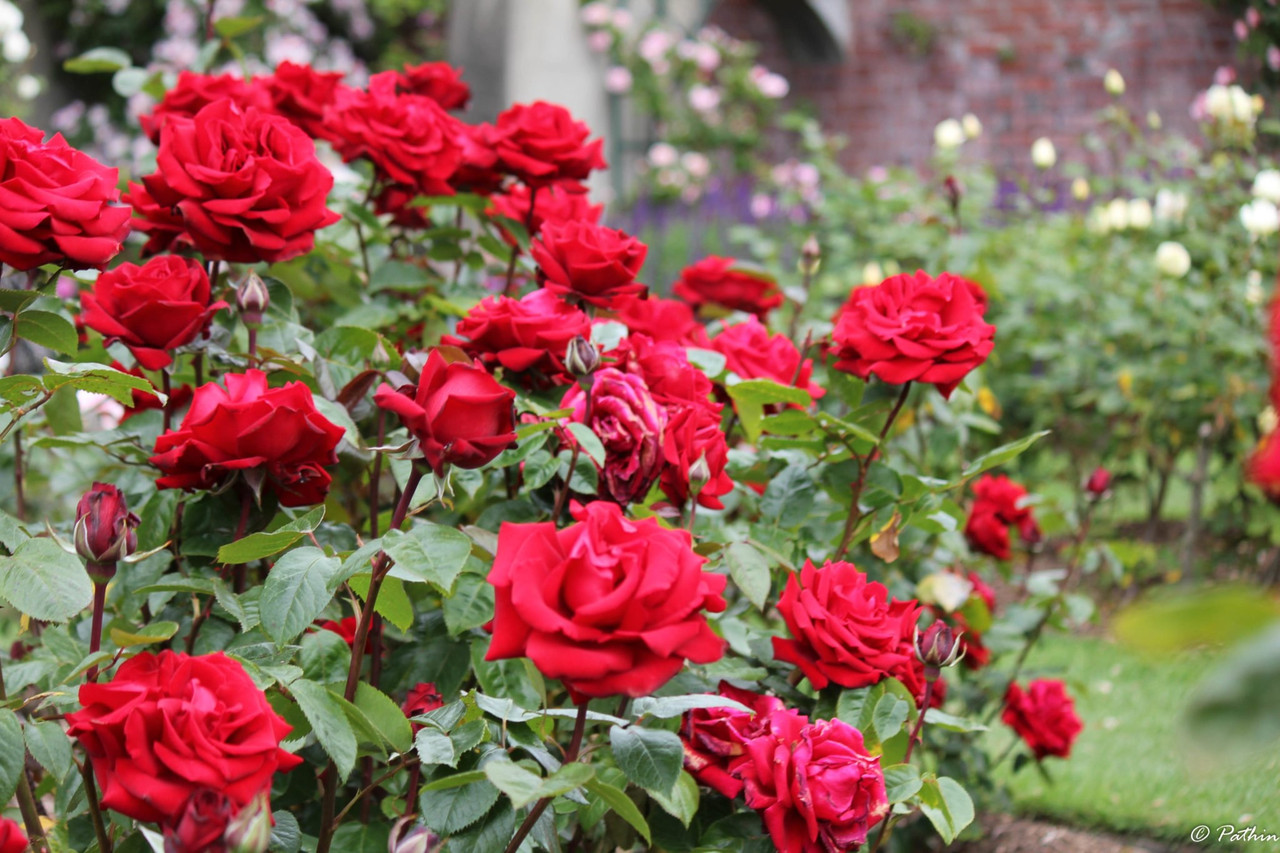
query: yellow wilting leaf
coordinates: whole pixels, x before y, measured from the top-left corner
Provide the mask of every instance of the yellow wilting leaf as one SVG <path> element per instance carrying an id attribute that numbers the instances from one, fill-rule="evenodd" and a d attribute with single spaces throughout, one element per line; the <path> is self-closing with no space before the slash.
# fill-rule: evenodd
<path id="1" fill-rule="evenodd" d="M 915 421 L 915 414 L 914 410 L 908 409 L 904 409 L 895 421 L 895 427 L 897 431 L 904 431 L 912 426 Z"/>
<path id="2" fill-rule="evenodd" d="M 898 526 L 901 520 L 900 514 L 895 512 L 890 521 L 871 537 L 870 547 L 873 554 L 887 563 L 892 563 L 899 557 Z"/>
<path id="3" fill-rule="evenodd" d="M 996 420 L 1000 419 L 1002 415 L 1002 408 L 997 398 L 990 388 L 984 386 L 979 391 L 977 397 L 978 403 L 982 411 L 990 417 Z"/>
<path id="4" fill-rule="evenodd" d="M 1133 377 L 1131 371 L 1124 369 L 1119 374 L 1117 378 L 1118 386 L 1127 399 L 1132 396 Z"/>

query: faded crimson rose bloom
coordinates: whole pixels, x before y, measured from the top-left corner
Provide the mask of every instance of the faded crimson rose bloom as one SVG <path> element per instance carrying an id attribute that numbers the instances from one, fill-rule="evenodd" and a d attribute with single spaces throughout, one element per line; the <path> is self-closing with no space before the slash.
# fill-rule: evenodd
<path id="1" fill-rule="evenodd" d="M 103 266 L 118 253 L 130 229 L 128 207 L 118 206 L 117 169 L 106 167 L 67 144 L 59 133 L 45 143 L 42 132 L 15 118 L 0 119 L 0 263 L 24 272 L 53 261 L 74 269 Z"/>
<path id="2" fill-rule="evenodd" d="M 644 335 L 656 341 L 667 341 L 681 345 L 707 348 L 710 343 L 705 329 L 695 318 L 692 310 L 686 302 L 658 297 L 651 294 L 647 298 L 637 297 L 620 298 L 613 301 L 610 308 L 617 320 L 625 325 L 631 333 Z"/>
<path id="3" fill-rule="evenodd" d="M 28 850 L 29 842 L 20 825 L 14 821 L 0 816 L 0 853 L 23 853 Z"/>
<path id="4" fill-rule="evenodd" d="M 727 577 L 701 570 L 706 559 L 694 552 L 688 531 L 664 528 L 655 519 L 629 520 L 615 503 L 599 501 L 573 509 L 577 523 L 558 531 L 553 522 L 519 524 L 504 522 L 500 528 L 496 558 L 488 579 L 496 593 L 493 635 L 486 661 L 527 656 L 546 677 L 561 679 L 576 699 L 623 694 L 634 698 L 651 694 L 678 673 L 686 660 L 706 664 L 721 658 L 725 644 L 709 627 L 702 611 L 719 612 L 727 606 L 722 596 Z"/>
<path id="5" fill-rule="evenodd" d="M 481 467 L 515 444 L 514 417 L 514 392 L 502 386 L 482 367 L 466 361 L 447 363 L 438 350 L 432 350 L 421 369 L 417 384 L 406 384 L 397 389 L 384 382 L 375 394 L 374 400 L 379 407 L 395 413 L 417 440 L 426 462 L 437 477 L 444 477 L 447 466 L 472 469 Z"/>
<path id="6" fill-rule="evenodd" d="M 904 683 L 919 704 L 924 692 L 923 666 L 915 657 L 914 634 L 921 607 L 915 600 L 891 600 L 884 584 L 869 582 L 866 575 L 849 562 L 835 561 L 816 568 L 808 560 L 799 573 L 790 576 L 777 607 L 794 639 L 773 638 L 774 658 L 795 664 L 818 690 L 833 682 L 847 688 L 867 687 L 891 676 Z"/>
<path id="7" fill-rule="evenodd" d="M 635 281 L 648 251 L 646 245 L 623 232 L 588 222 L 544 223 L 539 236 L 531 245 L 531 254 L 539 269 L 539 279 L 546 288 L 561 298 L 608 308 L 617 297 L 632 296 L 645 292 L 646 286 Z"/>
<path id="8" fill-rule="evenodd" d="M 524 224 L 531 237 L 539 234 L 544 222 L 559 223 L 573 221 L 599 223 L 604 206 L 591 204 L 587 194 L 571 191 L 555 185 L 534 191 L 517 182 L 505 190 L 490 197 L 491 204 L 485 213 L 490 216 L 501 216 Z M 507 242 L 514 245 L 515 240 L 503 229 L 502 234 Z"/>
<path id="9" fill-rule="evenodd" d="M 431 98 L 397 92 L 398 72 L 384 72 L 371 77 L 367 91 L 342 87 L 326 117 L 326 136 L 347 163 L 364 156 L 374 164 L 379 179 L 413 187 L 422 195 L 452 195 L 454 190 L 448 181 L 464 159 L 460 123 L 448 114 Z"/>
<path id="10" fill-rule="evenodd" d="M 161 136 L 161 131 L 169 119 L 175 116 L 194 118 L 204 107 L 221 100 L 230 100 L 242 111 L 251 107 L 262 110 L 271 110 L 272 101 L 269 92 L 255 81 L 247 81 L 242 77 L 230 74 L 214 75 L 181 70 L 175 86 L 167 92 L 150 114 L 139 116 L 139 121 L 143 131 L 153 143 L 159 143 Z"/>
<path id="11" fill-rule="evenodd" d="M 570 420 L 587 425 L 600 438 L 605 450 L 605 463 L 601 471 L 600 495 L 623 505 L 643 499 L 661 473 L 663 462 L 663 437 L 667 419 L 667 412 L 654 401 L 642 378 L 613 368 L 605 368 L 595 372 L 590 390 L 590 416 L 588 421 L 586 392 L 577 385 L 572 386 L 561 401 L 560 408 L 572 408 Z"/>
<path id="12" fill-rule="evenodd" d="M 497 131 L 491 124 L 468 125 L 459 123 L 459 141 L 462 148 L 462 161 L 449 180 L 452 187 L 459 192 L 469 192 L 481 195 L 489 195 L 499 189 L 505 178 L 505 174 L 501 169 L 495 150 Z"/>
<path id="13" fill-rule="evenodd" d="M 301 382 L 295 381 L 278 388 L 268 389 L 266 373 L 252 369 L 243 374 L 225 374 L 226 391 L 214 382 L 199 387 L 180 428 L 159 435 L 151 461 L 164 475 L 157 480 L 157 488 L 216 489 L 238 474 L 256 493 L 264 489 L 276 495 L 283 507 L 305 506 L 323 502 L 332 478 L 325 467 L 337 464 L 336 448 L 345 432 L 317 411 L 311 391 Z"/>
<path id="14" fill-rule="evenodd" d="M 136 527 L 141 523 L 139 517 L 129 511 L 125 497 L 119 488 L 111 484 L 95 482 L 77 503 L 74 536 L 77 553 L 90 564 L 91 571 L 95 564 L 113 564 L 135 552 L 137 545 Z"/>
<path id="15" fill-rule="evenodd" d="M 154 257 L 142 267 L 127 262 L 98 276 L 91 290 L 81 295 L 84 325 L 103 334 L 107 343 L 118 341 L 126 345 L 142 367 L 152 371 L 166 367 L 174 361 L 170 351 L 190 343 L 207 332 L 214 314 L 228 305 L 222 301 L 210 303 L 211 289 L 209 279 L 202 265 L 193 259 L 170 255 Z"/>
<path id="16" fill-rule="evenodd" d="M 763 272 L 737 268 L 735 259 L 715 256 L 710 256 L 682 270 L 673 292 L 696 308 L 708 303 L 753 314 L 762 318 L 771 310 L 782 304 L 783 297 L 774 279 Z"/>
<path id="17" fill-rule="evenodd" d="M 131 186 L 128 199 L 143 218 L 136 221 L 138 229 L 152 233 L 151 249 L 162 249 L 182 232 L 206 258 L 241 263 L 280 262 L 311 251 L 316 230 L 336 222 L 341 217 L 326 207 L 327 194 L 334 184 L 332 174 L 316 159 L 313 140 L 283 117 L 251 108 L 243 111 L 229 100 L 220 100 L 201 109 L 194 119 L 179 115 L 167 117 L 157 156 L 157 171 Z M 181 218 L 181 232 L 174 229 L 174 210 Z"/>
<path id="18" fill-rule="evenodd" d="M 968 373 L 983 363 L 994 347 L 995 327 L 984 321 L 985 294 L 977 284 L 945 271 L 935 279 L 920 270 L 913 275 L 903 274 L 890 277 L 878 285 L 856 288 L 838 316 L 833 334 L 836 367 L 866 380 L 873 374 L 888 384 L 902 384 L 913 381 L 934 384 L 947 399 Z"/>
<path id="19" fill-rule="evenodd" d="M 1030 682 L 1025 692 L 1015 683 L 1010 684 L 1005 699 L 1005 708 L 1001 717 L 1026 743 L 1038 761 L 1048 756 L 1069 757 L 1073 742 L 1084 726 L 1074 710 L 1074 704 L 1061 680 L 1038 679 Z"/>
<path id="20" fill-rule="evenodd" d="M 222 792 L 209 788 L 202 788 L 192 793 L 181 813 L 164 824 L 163 831 L 165 842 L 165 853 L 227 853 L 228 848 L 223 839 L 228 825 L 238 809 L 235 804 Z"/>
<path id="21" fill-rule="evenodd" d="M 824 389 L 810 381 L 812 372 L 812 359 L 801 360 L 799 349 L 783 334 L 770 335 L 768 329 L 757 319 L 752 317 L 745 322 L 726 326 L 710 341 L 710 348 L 725 355 L 727 369 L 744 379 L 768 379 L 783 385 L 805 389 L 815 401 L 825 394 Z"/>
<path id="22" fill-rule="evenodd" d="M 777 850 L 781 853 L 831 853 L 855 849 L 866 841 L 868 832 L 888 814 L 890 808 L 879 758 L 867 753 L 861 732 L 838 719 L 811 722 L 793 710 L 779 710 L 769 714 L 767 732 L 746 743 L 746 753 L 733 767 L 744 783 L 746 804 L 759 812 Z"/>
<path id="23" fill-rule="evenodd" d="M 495 126 L 494 149 L 502 169 L 530 187 L 544 187 L 556 184 L 580 191 L 586 189 L 581 183 L 593 170 L 607 167 L 602 154 L 603 139 L 587 142 L 590 131 L 585 123 L 575 120 L 565 107 L 541 101 L 530 104 L 516 104 L 499 114 Z"/>
<path id="24" fill-rule="evenodd" d="M 253 81 L 266 92 L 271 108 L 314 138 L 321 138 L 325 111 L 333 103 L 344 75 L 340 72 L 320 72 L 308 65 L 295 63 L 286 60 L 279 64 L 272 75 Z"/>
<path id="25" fill-rule="evenodd" d="M 1003 475 L 984 475 L 973 484 L 975 499 L 964 531 L 968 543 L 976 550 L 1002 560 L 1008 560 L 1012 557 L 1009 527 L 1016 527 L 1022 540 L 1029 545 L 1040 541 L 1041 533 L 1029 505 L 1023 504 L 1028 490 Z"/>
<path id="26" fill-rule="evenodd" d="M 145 652 L 124 661 L 109 684 L 87 683 L 78 689 L 82 710 L 66 714 L 69 735 L 77 739 L 92 759 L 103 806 L 140 821 L 164 823 L 180 819 L 192 794 L 211 787 L 240 808 L 270 789 L 275 772 L 292 770 L 302 760 L 278 747 L 291 728 L 273 709 L 239 663 L 221 653 L 193 656 L 166 650 L 156 654 Z"/>
<path id="27" fill-rule="evenodd" d="M 591 322 L 581 310 L 558 299 L 547 290 L 534 290 L 520 299 L 503 296 L 488 297 L 475 306 L 458 322 L 455 335 L 444 335 L 441 344 L 457 346 L 491 370 L 501 365 L 509 376 L 515 374 L 526 387 L 545 389 L 553 384 L 567 384 L 570 380 L 565 374 L 564 359 L 569 342 L 576 336 L 589 337 Z"/>
<path id="28" fill-rule="evenodd" d="M 436 102 L 442 109 L 451 110 L 466 108 L 471 96 L 470 86 L 461 79 L 462 71 L 446 62 L 427 62 L 416 65 L 406 64 L 402 72 L 397 72 L 397 85 L 402 92 L 429 98 Z"/>
<path id="29" fill-rule="evenodd" d="M 727 707 L 691 710 L 684 715 L 680 732 L 684 749 L 684 766 L 699 782 L 732 799 L 742 792 L 743 782 L 730 768 L 733 762 L 745 753 L 745 743 L 767 732 L 769 715 L 786 707 L 780 699 L 738 688 L 722 680 L 718 688 L 719 694 L 747 706 L 752 711 L 746 712 Z"/>

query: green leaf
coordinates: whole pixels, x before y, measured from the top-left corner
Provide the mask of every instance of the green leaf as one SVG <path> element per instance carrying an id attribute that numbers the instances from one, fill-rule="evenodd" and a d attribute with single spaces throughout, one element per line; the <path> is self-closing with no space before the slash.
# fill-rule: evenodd
<path id="1" fill-rule="evenodd" d="M 925 725 L 932 726 L 955 732 L 968 732 L 985 731 L 989 728 L 977 721 L 956 716 L 943 712 L 935 708 L 931 708 L 926 711 L 925 718 Z"/>
<path id="2" fill-rule="evenodd" d="M 133 66 L 132 60 L 128 53 L 117 48 L 109 47 L 98 47 L 87 51 L 79 56 L 68 59 L 63 63 L 63 69 L 70 73 L 85 74 L 112 72 Z"/>
<path id="3" fill-rule="evenodd" d="M 325 514 L 325 506 L 319 505 L 303 515 L 285 524 L 273 531 L 255 533 L 219 548 L 217 556 L 218 561 L 227 565 L 236 565 L 271 556 L 287 549 L 318 527 Z"/>
<path id="4" fill-rule="evenodd" d="M 444 595 L 451 594 L 455 580 L 464 567 L 471 550 L 471 540 L 462 532 L 452 528 L 429 523 L 417 523 L 407 534 L 392 530 L 384 539 L 384 549 L 395 562 L 389 574 L 406 581 L 431 583 Z"/>
<path id="5" fill-rule="evenodd" d="M 346 779 L 354 767 L 357 755 L 357 739 L 340 698 L 323 685 L 306 679 L 299 679 L 292 683 L 289 689 L 321 746 L 334 762 L 342 781 Z"/>
<path id="6" fill-rule="evenodd" d="M 457 758 L 453 742 L 449 735 L 429 727 L 424 727 L 418 731 L 414 738 L 414 747 L 423 765 L 427 766 L 443 764 L 456 768 Z"/>
<path id="7" fill-rule="evenodd" d="M 485 772 L 481 770 L 474 770 L 450 775 L 434 781 L 424 786 L 424 790 L 446 790 L 464 786 L 487 779 Z"/>
<path id="8" fill-rule="evenodd" d="M 44 621 L 65 622 L 89 606 L 93 596 L 93 585 L 79 559 L 63 550 L 56 542 L 47 538 L 32 538 L 19 544 L 11 557 L 0 557 L 0 596 L 26 615 Z"/>
<path id="9" fill-rule="evenodd" d="M 945 843 L 950 844 L 956 837 L 974 818 L 974 809 L 972 801 L 966 791 L 954 780 L 948 777 L 926 778 L 919 792 L 921 810 L 933 825 Z"/>
<path id="10" fill-rule="evenodd" d="M 888 802 L 892 804 L 904 801 L 914 796 L 921 788 L 923 784 L 916 766 L 909 764 L 896 764 L 883 767 L 884 778 Z"/>
<path id="11" fill-rule="evenodd" d="M 12 313 L 16 313 L 40 296 L 39 291 L 29 290 L 20 290 L 0 289 L 0 310 Z"/>
<path id="12" fill-rule="evenodd" d="M 148 624 L 134 631 L 126 631 L 115 627 L 110 630 L 109 635 L 113 643 L 120 648 L 154 644 L 167 641 L 175 635 L 179 628 L 178 623 L 169 621 L 161 621 Z"/>
<path id="13" fill-rule="evenodd" d="M 962 472 L 961 481 L 966 480 L 990 469 L 1007 463 L 1021 454 L 1042 438 L 1051 432 L 1047 430 L 1043 430 L 996 448 L 970 463 Z"/>
<path id="14" fill-rule="evenodd" d="M 279 646 L 284 646 L 303 632 L 322 612 L 333 596 L 327 586 L 329 578 L 338 572 L 342 562 L 313 547 L 307 547 L 288 552 L 273 566 L 264 583 L 259 607 L 263 627 Z"/>
<path id="15" fill-rule="evenodd" d="M 15 713 L 8 709 L 0 708 L 0 802 L 8 802 L 13 796 L 25 765 L 26 747 L 21 725 Z"/>
<path id="16" fill-rule="evenodd" d="M 354 704 L 374 726 L 379 733 L 396 752 L 404 753 L 413 748 L 413 738 L 410 725 L 402 709 L 388 696 L 372 685 L 361 681 L 357 686 Z"/>
<path id="17" fill-rule="evenodd" d="M 296 818 L 290 811 L 276 810 L 272 815 L 274 823 L 271 832 L 269 849 L 275 853 L 298 853 L 301 847 L 301 831 Z"/>
<path id="18" fill-rule="evenodd" d="M 375 611 L 401 630 L 406 631 L 412 626 L 414 617 L 412 605 L 401 581 L 397 578 L 388 576 L 382 583 L 375 605 Z M 362 600 L 366 600 L 371 577 L 369 574 L 358 574 L 348 579 L 348 585 Z"/>
<path id="19" fill-rule="evenodd" d="M 937 780 L 943 799 L 948 809 L 954 834 L 958 836 L 975 818 L 975 809 L 971 798 L 967 791 L 954 779 L 943 776 Z"/>
<path id="20" fill-rule="evenodd" d="M 472 642 L 470 650 L 472 668 L 484 692 L 492 697 L 503 697 L 511 699 L 518 707 L 539 707 L 542 703 L 542 697 L 536 692 L 527 675 L 522 660 L 510 660 L 486 661 L 484 657 L 487 651 L 488 640 L 477 639 Z"/>
<path id="21" fill-rule="evenodd" d="M 743 542 L 733 542 L 724 549 L 724 561 L 735 584 L 757 609 L 764 610 L 767 604 L 772 584 L 770 566 L 759 550 L 749 543 Z"/>
<path id="22" fill-rule="evenodd" d="M 27 748 L 38 763 L 57 778 L 62 779 L 72 767 L 72 748 L 71 741 L 61 726 L 52 721 L 34 722 L 28 721 L 24 728 Z"/>
<path id="23" fill-rule="evenodd" d="M 770 481 L 760 503 L 761 512 L 764 517 L 773 519 L 775 526 L 787 529 L 794 528 L 805 521 L 813 507 L 816 495 L 816 486 L 804 467 L 791 464 Z"/>
<path id="24" fill-rule="evenodd" d="M 233 17 L 222 18 L 214 22 L 214 29 L 218 35 L 225 39 L 234 39 L 256 28 L 266 19 L 262 16 Z"/>
<path id="25" fill-rule="evenodd" d="M 454 594 L 443 601 L 443 616 L 450 636 L 457 636 L 463 632 L 483 625 L 494 616 L 494 589 L 485 578 L 468 572 L 461 575 L 457 581 Z"/>
<path id="26" fill-rule="evenodd" d="M 43 379 L 44 386 L 51 392 L 67 386 L 93 393 L 107 394 L 124 406 L 132 406 L 134 389 L 164 397 L 146 379 L 126 373 L 104 365 L 88 363 L 76 364 L 57 361 L 53 359 L 45 359 L 44 363 L 47 372 Z"/>
<path id="27" fill-rule="evenodd" d="M 698 810 L 700 794 L 696 780 L 687 772 L 682 770 L 675 784 L 669 793 L 652 790 L 648 792 L 666 812 L 680 820 L 685 827 L 689 827 Z"/>
<path id="28" fill-rule="evenodd" d="M 28 310 L 18 314 L 14 326 L 14 333 L 17 337 L 61 353 L 74 353 L 78 348 L 78 336 L 74 326 L 69 320 L 57 313 L 37 310 Z"/>
<path id="29" fill-rule="evenodd" d="M 568 427 L 581 449 L 599 466 L 604 468 L 606 459 L 606 451 L 600 438 L 585 424 L 577 422 L 571 422 Z"/>
<path id="30" fill-rule="evenodd" d="M 446 777 L 424 786 L 419 799 L 419 807 L 424 821 L 438 833 L 445 835 L 452 835 L 471 826 L 487 814 L 500 797 L 500 791 L 488 782 L 483 771 L 472 771 Z M 440 783 L 457 782 L 446 786 Z"/>
<path id="31" fill-rule="evenodd" d="M 807 407 L 812 401 L 807 391 L 763 379 L 752 379 L 728 386 L 727 390 L 734 403 L 734 407 L 751 443 L 757 441 L 761 433 L 764 406 L 780 403 L 791 403 Z"/>
<path id="32" fill-rule="evenodd" d="M 885 741 L 899 733 L 908 717 L 910 704 L 892 693 L 887 693 L 876 702 L 872 718 L 872 724 L 880 741 Z"/>
<path id="33" fill-rule="evenodd" d="M 1280 714 L 1275 713 L 1280 704 L 1280 623 L 1259 636 L 1243 643 L 1212 668 L 1207 677 L 1196 686 L 1192 694 L 1188 716 L 1192 731 L 1202 743 L 1214 745 L 1214 749 L 1229 748 L 1243 758 L 1274 747 L 1276 739 L 1280 737 Z"/>
<path id="34" fill-rule="evenodd" d="M 740 702 L 715 694 L 690 694 L 657 698 L 651 697 L 644 697 L 636 699 L 632 706 L 633 712 L 638 719 L 646 716 L 665 719 L 679 717 L 690 710 L 727 708 L 746 713 L 751 713 L 751 709 Z"/>
<path id="35" fill-rule="evenodd" d="M 484 766 L 484 773 L 491 783 L 508 796 L 514 807 L 518 809 L 539 798 L 542 784 L 542 778 L 511 761 L 498 759 L 491 761 Z"/>
<path id="36" fill-rule="evenodd" d="M 679 736 L 672 732 L 658 729 L 648 729 L 636 726 L 627 727 L 613 726 L 609 732 L 615 762 L 631 781 L 643 788 L 663 792 L 670 792 L 680 772 L 683 762 L 683 746 Z"/>
<path id="37" fill-rule="evenodd" d="M 588 790 L 604 801 L 606 805 L 636 830 L 647 842 L 651 842 L 651 835 L 648 825 L 643 816 L 632 800 L 620 789 L 604 782 L 597 778 L 592 780 L 586 784 Z"/>
<path id="38" fill-rule="evenodd" d="M 1150 654 L 1166 654 L 1191 648 L 1229 645 L 1256 634 L 1280 617 L 1280 607 L 1274 599 L 1258 594 L 1254 586 L 1223 586 L 1149 596 L 1124 610 L 1115 618 L 1113 627 L 1117 637 L 1126 644 Z"/>

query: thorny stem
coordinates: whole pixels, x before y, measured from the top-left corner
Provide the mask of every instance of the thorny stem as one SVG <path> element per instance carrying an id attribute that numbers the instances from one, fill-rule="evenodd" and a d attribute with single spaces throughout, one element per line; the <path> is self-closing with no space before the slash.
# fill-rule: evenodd
<path id="1" fill-rule="evenodd" d="M 354 806 L 358 802 L 364 801 L 368 803 L 367 796 L 380 785 L 400 772 L 407 766 L 412 765 L 413 770 L 417 772 L 419 765 L 417 759 L 410 758 L 406 761 L 387 771 L 377 778 L 369 782 L 336 815 L 334 822 L 339 823 Z"/>
<path id="2" fill-rule="evenodd" d="M 197 352 L 193 357 L 192 363 L 195 387 L 200 387 L 203 383 L 203 353 Z"/>
<path id="3" fill-rule="evenodd" d="M 161 370 L 162 382 L 162 390 L 165 395 L 165 402 L 162 408 L 163 422 L 162 426 L 164 432 L 169 432 L 171 428 L 171 423 L 173 406 L 172 387 L 171 377 L 168 369 Z"/>
<path id="4" fill-rule="evenodd" d="M 914 748 L 919 739 L 925 720 L 926 713 L 930 706 L 935 681 L 926 680 L 925 691 L 918 716 L 909 738 L 907 749 L 902 760 L 904 764 L 909 763 Z"/>
<path id="5" fill-rule="evenodd" d="M 852 501 L 840 543 L 835 554 L 835 560 L 843 559 L 848 550 L 862 516 L 859 506 L 860 496 L 865 487 L 866 479 L 872 460 L 870 456 L 864 459 L 859 457 L 858 468 L 858 477 L 852 489 Z M 905 383 L 878 436 L 873 455 L 879 452 L 892 425 L 901 411 L 909 395 L 913 382 Z"/>
<path id="6" fill-rule="evenodd" d="M 99 799 L 94 778 L 92 759 L 86 755 L 81 772 L 92 822 L 100 853 L 112 853 L 113 846 L 107 833 L 99 804 Z"/>
<path id="7" fill-rule="evenodd" d="M 505 853 L 515 853 L 550 803 L 553 798 L 547 797 L 541 799 L 535 804 L 517 830 L 511 841 L 506 848 Z M 577 760 L 584 734 L 588 704 L 585 700 L 578 706 L 578 711 L 573 732 L 569 746 L 565 753 L 565 764 L 571 763 Z"/>

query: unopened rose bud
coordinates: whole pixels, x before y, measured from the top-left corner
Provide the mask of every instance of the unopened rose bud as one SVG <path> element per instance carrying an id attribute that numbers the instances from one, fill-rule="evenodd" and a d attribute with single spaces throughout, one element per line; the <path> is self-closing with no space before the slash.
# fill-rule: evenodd
<path id="1" fill-rule="evenodd" d="M 958 211 L 959 205 L 963 195 L 963 187 L 954 176 L 948 175 L 944 181 L 943 188 L 949 205 L 954 216 Z"/>
<path id="2" fill-rule="evenodd" d="M 941 620 L 937 620 L 922 633 L 917 628 L 915 634 L 915 650 L 917 658 L 924 664 L 926 680 L 933 681 L 939 677 L 941 669 L 956 664 L 965 653 L 960 633 L 956 632 Z"/>
<path id="3" fill-rule="evenodd" d="M 1107 92 L 1113 96 L 1117 97 L 1121 95 L 1125 92 L 1125 82 L 1122 76 L 1116 69 L 1113 68 L 1108 70 L 1104 76 L 1104 86 Z"/>
<path id="4" fill-rule="evenodd" d="M 595 373 L 600 364 L 600 355 L 596 347 L 585 338 L 580 335 L 575 337 L 568 343 L 565 359 L 565 366 L 568 372 L 582 383 Z"/>
<path id="5" fill-rule="evenodd" d="M 810 235 L 802 245 L 801 250 L 800 271 L 807 276 L 812 276 L 816 274 L 820 266 L 821 258 L 821 249 L 815 235 Z"/>
<path id="6" fill-rule="evenodd" d="M 1037 168 L 1045 170 L 1054 166 L 1057 158 L 1056 150 L 1051 140 L 1046 137 L 1041 137 L 1035 140 L 1031 148 L 1031 158 L 1033 163 Z"/>
<path id="7" fill-rule="evenodd" d="M 267 309 L 270 301 L 268 289 L 265 283 L 257 273 L 251 271 L 236 289 L 236 304 L 242 321 L 247 327 L 256 328 L 262 324 L 264 313 Z"/>
<path id="8" fill-rule="evenodd" d="M 415 825 L 416 818 L 406 817 L 398 820 L 393 826 L 388 843 L 388 853 L 434 853 L 443 847 L 440 837 L 423 825 Z"/>
<path id="9" fill-rule="evenodd" d="M 704 454 L 691 464 L 689 468 L 688 477 L 690 489 L 695 495 L 700 492 L 701 488 L 711 479 L 711 474 L 708 463 Z"/>
<path id="10" fill-rule="evenodd" d="M 972 113 L 968 113 L 962 117 L 961 122 L 965 135 L 968 139 L 974 139 L 981 135 L 982 131 L 982 125 L 977 116 Z"/>
<path id="11" fill-rule="evenodd" d="M 262 794 L 248 804 L 228 823 L 224 838 L 228 853 L 265 853 L 270 844 L 272 823 L 268 795 Z"/>
<path id="12" fill-rule="evenodd" d="M 77 506 L 74 539 L 77 552 L 87 562 L 90 575 L 107 578 L 114 575 L 116 562 L 133 553 L 137 546 L 136 528 L 140 522 L 139 518 L 129 511 L 123 494 L 114 484 L 94 483 L 91 489 L 83 495 Z"/>
<path id="13" fill-rule="evenodd" d="M 1086 490 L 1093 498 L 1097 499 L 1102 497 L 1106 493 L 1110 486 L 1112 478 L 1111 473 L 1105 468 L 1099 467 L 1089 476 L 1085 486 Z"/>
<path id="14" fill-rule="evenodd" d="M 1088 180 L 1082 177 L 1078 177 L 1073 180 L 1071 187 L 1072 196 L 1078 201 L 1085 201 L 1090 197 L 1091 189 Z"/>

